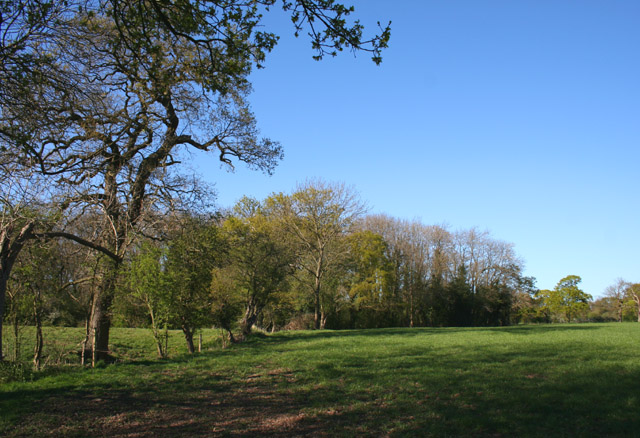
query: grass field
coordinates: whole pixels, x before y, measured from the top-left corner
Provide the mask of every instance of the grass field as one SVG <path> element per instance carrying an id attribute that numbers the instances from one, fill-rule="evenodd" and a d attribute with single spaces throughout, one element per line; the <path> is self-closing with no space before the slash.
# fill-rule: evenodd
<path id="1" fill-rule="evenodd" d="M 606 437 L 640 437 L 640 324 L 603 324 L 524 326 L 497 328 L 389 329 L 344 331 L 284 332 L 266 336 L 262 335 L 222 351 L 217 345 L 217 332 L 205 331 L 205 351 L 192 357 L 178 354 L 183 348 L 178 332 L 172 335 L 174 360 L 156 361 L 149 333 L 143 330 L 113 330 L 114 352 L 128 361 L 93 369 L 68 367 L 36 375 L 33 382 L 0 384 L 0 436 L 17 437 L 59 436 L 170 437 L 217 436 L 226 437 L 351 436 Z M 57 334 L 58 339 L 74 338 L 71 328 Z"/>

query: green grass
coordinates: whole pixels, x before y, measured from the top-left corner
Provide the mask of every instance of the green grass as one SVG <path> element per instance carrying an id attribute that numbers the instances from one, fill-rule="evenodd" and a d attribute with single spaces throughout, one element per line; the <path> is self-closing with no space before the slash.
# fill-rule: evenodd
<path id="1" fill-rule="evenodd" d="M 224 350 L 215 347 L 217 332 L 204 332 L 210 349 L 193 357 L 182 354 L 168 361 L 154 361 L 153 343 L 144 341 L 148 331 L 113 330 L 114 350 L 130 360 L 96 369 L 70 367 L 40 374 L 31 382 L 0 385 L 0 436 L 88 436 L 92 431 L 96 436 L 137 437 L 174 436 L 369 436 L 590 437 L 639 436 L 640 324 L 609 324 L 559 325 L 495 328 L 395 329 L 304 332 L 285 332 L 256 338 Z M 184 349 L 176 332 L 174 354 Z M 147 349 L 135 356 L 134 350 Z"/>

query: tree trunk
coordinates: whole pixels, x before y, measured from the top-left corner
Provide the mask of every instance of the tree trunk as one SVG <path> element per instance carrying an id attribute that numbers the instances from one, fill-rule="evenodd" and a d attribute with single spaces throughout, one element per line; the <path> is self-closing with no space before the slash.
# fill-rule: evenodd
<path id="1" fill-rule="evenodd" d="M 108 261 L 102 287 L 96 288 L 93 295 L 93 302 L 90 326 L 90 335 L 89 342 L 92 347 L 91 355 L 94 363 L 101 360 L 109 362 L 114 359 L 109 353 L 109 341 L 111 321 L 111 316 L 110 311 L 115 291 L 117 277 L 120 265 L 118 262 Z"/>
<path id="2" fill-rule="evenodd" d="M 6 285 L 8 277 L 8 273 L 3 270 L 0 273 L 0 362 L 4 360 L 3 349 L 3 341 L 2 343 L 3 335 L 2 330 L 3 326 L 3 322 L 5 310 L 5 301 Z"/>
<path id="3" fill-rule="evenodd" d="M 97 289 L 94 295 L 94 300 L 90 325 L 90 337 L 89 342 L 92 347 L 92 361 L 96 362 L 101 360 L 106 361 L 110 361 L 109 348 L 109 340 L 111 320 L 109 312 L 113 298 L 110 290 Z"/>
<path id="4" fill-rule="evenodd" d="M 255 304 L 255 300 L 250 299 L 248 304 L 241 324 L 243 337 L 249 336 L 251 334 L 252 328 L 257 321 L 260 311 L 260 309 Z"/>
<path id="5" fill-rule="evenodd" d="M 410 311 L 410 314 L 409 327 L 412 328 L 414 327 L 414 304 L 413 289 L 413 285 L 410 285 L 409 288 Z"/>
<path id="6" fill-rule="evenodd" d="M 320 323 L 321 319 L 320 310 L 320 292 L 318 288 L 315 288 L 314 291 L 315 306 L 314 319 L 314 329 L 320 329 Z"/>
<path id="7" fill-rule="evenodd" d="M 82 347 L 80 357 L 81 355 L 81 365 L 84 366 L 86 362 L 87 356 L 87 350 L 88 352 L 87 346 L 89 341 L 90 325 L 90 315 L 85 316 L 85 337 L 82 342 Z"/>
<path id="8" fill-rule="evenodd" d="M 167 351 L 166 347 L 168 334 L 166 323 L 163 330 L 159 327 L 156 321 L 155 314 L 153 307 L 147 298 L 146 302 L 148 310 L 151 320 L 151 325 L 152 333 L 156 343 L 158 356 L 160 358 L 167 358 Z"/>
<path id="9" fill-rule="evenodd" d="M 252 331 L 252 328 L 255 324 L 259 316 L 255 313 L 247 317 L 246 315 L 242 322 L 242 335 L 246 337 L 250 335 Z"/>
<path id="10" fill-rule="evenodd" d="M 188 349 L 188 353 L 193 354 L 195 353 L 195 349 L 193 341 L 193 334 L 194 336 L 193 330 L 192 330 L 188 327 L 186 325 L 182 325 L 182 330 L 184 334 Z"/>
<path id="11" fill-rule="evenodd" d="M 43 336 L 41 320 L 39 317 L 36 322 L 36 339 L 34 351 L 34 356 L 33 361 L 35 370 L 39 371 L 41 367 L 41 361 L 43 346 Z"/>
<path id="12" fill-rule="evenodd" d="M 324 247 L 320 245 L 320 252 L 316 260 L 316 264 L 314 272 L 314 297 L 315 303 L 314 322 L 314 327 L 316 330 L 321 328 L 321 324 L 322 314 L 320 297 L 321 287 L 321 281 L 324 265 Z"/>
<path id="13" fill-rule="evenodd" d="M 618 304 L 618 322 L 622 323 L 623 321 L 623 302 L 621 299 Z"/>
<path id="14" fill-rule="evenodd" d="M 314 327 L 316 330 L 321 328 L 321 306 L 320 299 L 321 277 L 321 262 L 319 262 L 317 266 L 315 274 L 314 287 L 314 298 L 315 302 L 314 322 Z"/>
<path id="15" fill-rule="evenodd" d="M 42 322 L 40 304 L 40 291 L 35 292 L 34 299 L 34 317 L 36 333 L 36 338 L 34 352 L 33 362 L 35 370 L 39 372 L 41 365 L 41 361 L 43 346 L 43 341 Z"/>
<path id="16" fill-rule="evenodd" d="M 231 343 L 237 343 L 237 340 L 235 338 L 231 329 L 227 329 L 227 331 L 229 335 L 229 339 Z"/>

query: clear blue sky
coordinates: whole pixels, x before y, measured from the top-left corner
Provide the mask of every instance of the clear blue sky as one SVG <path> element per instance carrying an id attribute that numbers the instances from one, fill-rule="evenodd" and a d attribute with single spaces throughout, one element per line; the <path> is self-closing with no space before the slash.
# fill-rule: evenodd
<path id="1" fill-rule="evenodd" d="M 337 58 L 314 62 L 308 40 L 294 37 L 285 16 L 270 17 L 267 24 L 283 37 L 267 60 L 266 68 L 251 75 L 255 90 L 250 99 L 263 135 L 282 142 L 286 156 L 272 177 L 238 167 L 235 173 L 224 172 L 214 157 L 197 160 L 204 178 L 216 184 L 219 206 L 230 206 L 244 194 L 261 199 L 273 192 L 289 192 L 306 178 L 317 177 L 354 186 L 374 212 L 409 219 L 419 219 L 426 224 L 448 224 L 451 230 L 474 228 L 489 230 L 494 238 L 514 243 L 516 251 L 526 262 L 526 274 L 537 277 L 539 288 L 550 288 L 569 273 L 583 277 L 583 290 L 597 297 L 618 277 L 640 282 L 640 4 L 637 0 L 579 1 L 558 0 L 512 1 L 408 1 L 370 0 L 353 2 L 358 18 L 373 31 L 376 21 L 392 20 L 392 39 L 381 66 L 376 67 L 366 54 L 343 53 Z"/>

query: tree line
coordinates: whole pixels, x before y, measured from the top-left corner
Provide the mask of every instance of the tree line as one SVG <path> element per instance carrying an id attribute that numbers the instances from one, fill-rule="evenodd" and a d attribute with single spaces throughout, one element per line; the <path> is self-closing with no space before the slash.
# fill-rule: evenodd
<path id="1" fill-rule="evenodd" d="M 637 313 L 640 286 L 621 281 L 607 289 L 606 297 L 596 301 L 578 287 L 582 279 L 574 274 L 561 279 L 553 290 L 538 290 L 534 278 L 523 276 L 523 263 L 511 245 L 476 229 L 452 231 L 446 227 L 367 213 L 356 191 L 342 184 L 311 179 L 288 194 L 276 193 L 261 201 L 245 197 L 230 209 L 213 213 L 185 211 L 153 218 L 135 238 L 113 283 L 114 293 L 108 321 L 121 326 L 150 328 L 160 358 L 167 355 L 168 329 L 181 329 L 189 352 L 195 352 L 194 337 L 200 328 L 215 326 L 224 330 L 232 343 L 249 336 L 255 327 L 270 331 L 289 329 L 335 329 L 401 327 L 498 326 L 522 323 L 621 320 Z M 42 324 L 85 326 L 84 349 L 92 351 L 91 321 L 96 305 L 96 289 L 103 288 L 107 255 L 65 239 L 39 239 L 31 240 L 16 263 L 7 287 L 8 307 L 6 317 L 17 341 L 20 324 L 36 325 L 35 364 L 42 353 Z M 82 216 L 76 226 L 90 230 L 91 216 Z"/>

